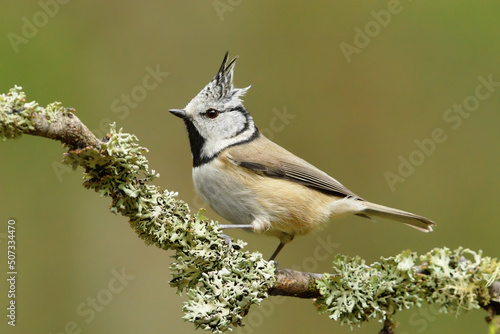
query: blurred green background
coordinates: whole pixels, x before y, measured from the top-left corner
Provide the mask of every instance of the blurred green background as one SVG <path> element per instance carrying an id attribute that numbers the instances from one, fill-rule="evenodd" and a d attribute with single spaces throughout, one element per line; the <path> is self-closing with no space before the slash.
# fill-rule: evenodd
<path id="1" fill-rule="evenodd" d="M 259 127 L 273 140 L 326 171 L 364 198 L 427 216 L 439 223 L 434 233 L 426 234 L 382 219 L 375 223 L 354 216 L 328 225 L 320 234 L 295 239 L 279 256 L 280 266 L 327 273 L 335 253 L 359 255 L 371 262 L 409 248 L 420 253 L 439 246 L 482 249 L 487 256 L 499 256 L 500 212 L 499 162 L 500 81 L 499 2 L 416 1 L 324 2 L 274 1 L 172 1 L 124 2 L 43 0 L 39 1 L 1 1 L 0 42 L 0 92 L 5 93 L 16 84 L 24 87 L 29 99 L 45 105 L 56 100 L 77 110 L 77 115 L 98 135 L 104 134 L 113 120 L 126 131 L 136 134 L 149 153 L 150 167 L 162 174 L 157 184 L 174 191 L 195 210 L 206 205 L 196 196 L 191 179 L 191 160 L 187 137 L 182 123 L 166 111 L 170 108 L 182 108 L 214 76 L 226 51 L 239 56 L 234 81 L 238 87 L 252 86 L 244 101 Z M 70 171 L 60 164 L 64 150 L 59 143 L 28 136 L 1 143 L 0 212 L 1 271 L 6 272 L 6 235 L 8 218 L 17 221 L 17 327 L 7 326 L 5 279 L 1 284 L 1 333 L 162 333 L 195 332 L 193 325 L 182 320 L 182 298 L 169 286 L 171 253 L 143 245 L 124 219 L 109 212 L 109 200 L 81 187 L 82 170 Z M 322 332 L 352 333 L 348 328 L 317 314 L 309 300 L 270 298 L 261 308 L 253 307 L 244 327 L 235 333 L 285 333 Z M 486 333 L 485 311 L 470 312 L 462 316 L 436 314 L 435 308 L 427 307 L 398 313 L 399 333 Z M 277 240 L 232 230 L 229 235 L 247 240 L 249 250 L 259 250 L 267 256 L 274 250 Z M 403 158 L 413 164 L 392 187 L 387 180 L 387 172 L 396 174 Z M 354 329 L 353 333 L 376 333 L 382 325 L 374 321 Z M 440 128 L 445 142 L 431 144 L 433 130 Z M 468 109 L 461 115 L 449 109 L 465 103 Z M 477 87 L 490 76 L 494 85 Z M 161 71 L 155 83 L 147 73 Z M 127 275 L 121 282 L 113 278 L 123 272 Z M 425 154 L 416 142 L 427 143 Z M 221 219 L 209 209 L 209 218 Z"/>

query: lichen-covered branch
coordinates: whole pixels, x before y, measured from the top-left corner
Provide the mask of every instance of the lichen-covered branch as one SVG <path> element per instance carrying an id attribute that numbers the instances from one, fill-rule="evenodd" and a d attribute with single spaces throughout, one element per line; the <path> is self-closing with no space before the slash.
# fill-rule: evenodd
<path id="1" fill-rule="evenodd" d="M 446 248 L 439 248 L 420 256 L 409 251 L 368 265 L 359 258 L 350 258 L 339 255 L 333 261 L 332 274 L 318 274 L 276 269 L 273 263 L 265 261 L 260 253 L 243 251 L 245 243 L 238 240 L 229 245 L 223 237 L 217 223 L 203 217 L 203 211 L 191 215 L 186 203 L 178 199 L 175 193 L 163 190 L 151 183 L 159 176 L 154 170 L 150 170 L 144 154 L 148 150 L 138 145 L 136 136 L 118 130 L 112 124 L 106 137 L 98 140 L 74 114 L 74 110 L 65 108 L 58 101 L 42 108 L 35 102 L 26 102 L 26 96 L 20 87 L 15 87 L 7 94 L 0 95 L 0 139 L 5 140 L 28 134 L 50 138 L 60 141 L 68 147 L 68 152 L 64 154 L 64 162 L 75 168 L 81 166 L 84 170 L 84 186 L 110 198 L 112 211 L 127 217 L 131 226 L 146 243 L 175 251 L 174 261 L 170 266 L 173 277 L 170 284 L 189 297 L 184 305 L 185 319 L 206 330 L 221 332 L 241 324 L 251 305 L 258 304 L 270 295 L 280 295 L 315 299 L 315 304 L 319 311 L 344 324 L 355 325 L 372 318 L 384 321 L 384 330 L 388 333 L 394 330 L 391 315 L 396 311 L 429 303 L 440 303 L 442 312 L 459 312 L 483 307 L 489 311 L 492 326 L 498 323 L 500 299 L 499 262 L 480 253 L 461 248 L 453 251 Z"/>
<path id="2" fill-rule="evenodd" d="M 147 244 L 153 244 L 160 248 L 175 250 L 175 259 L 170 267 L 173 273 L 171 285 L 188 296 L 188 300 L 184 305 L 185 319 L 192 322 L 198 327 L 215 332 L 222 332 L 242 323 L 243 316 L 247 313 L 251 305 L 258 304 L 268 296 L 267 291 L 274 283 L 274 264 L 264 261 L 261 254 L 240 251 L 244 246 L 243 241 L 236 241 L 229 247 L 216 223 L 204 217 L 202 211 L 192 216 L 186 203 L 176 198 L 176 193 L 162 190 L 150 183 L 159 175 L 150 169 L 144 154 L 148 150 L 138 145 L 136 136 L 118 130 L 112 124 L 107 137 L 98 141 L 71 111 L 57 102 L 43 108 L 35 102 L 26 102 L 26 96 L 20 87 L 15 87 L 7 94 L 0 95 L 0 138 L 4 140 L 19 137 L 23 134 L 32 134 L 59 140 L 69 147 L 63 161 L 76 169 L 80 165 L 84 170 L 84 186 L 112 199 L 111 210 L 127 217 L 131 226 Z"/>
<path id="3" fill-rule="evenodd" d="M 59 141 L 66 145 L 71 149 L 90 147 L 99 147 L 99 141 L 95 136 L 74 114 L 74 109 L 68 108 L 64 108 L 60 102 L 56 102 L 49 104 L 46 108 L 41 107 L 35 102 L 26 102 L 25 94 L 21 91 L 21 87 L 16 87 L 11 89 L 9 94 L 3 95 L 0 99 L 3 111 L 0 115 L 0 121 L 2 128 L 0 135 L 2 140 L 18 137 L 24 133 L 49 138 Z"/>
<path id="4" fill-rule="evenodd" d="M 286 296 L 302 298 L 316 298 L 321 296 L 320 291 L 317 285 L 317 281 L 324 278 L 323 274 L 296 271 L 289 269 L 285 269 L 276 271 L 276 284 L 268 290 L 269 294 L 276 296 Z"/>
<path id="5" fill-rule="evenodd" d="M 316 298 L 315 304 L 321 313 L 330 313 L 330 318 L 337 320 L 344 324 L 355 325 L 371 319 L 388 319 L 394 312 L 413 307 L 419 307 L 423 304 L 439 304 L 441 313 L 452 313 L 459 314 L 464 311 L 482 308 L 488 310 L 494 326 L 493 316 L 500 314 L 500 282 L 495 280 L 499 278 L 500 264 L 497 259 L 482 256 L 481 252 L 476 252 L 462 248 L 453 251 L 446 248 L 437 248 L 419 257 L 416 253 L 406 251 L 394 257 L 384 258 L 368 266 L 360 257 L 350 258 L 339 254 L 334 260 L 332 273 L 323 275 L 289 270 L 283 270 L 276 274 L 277 282 L 269 291 L 269 295 L 281 295 L 305 298 Z M 385 321 L 386 326 L 391 322 Z M 386 327 L 386 331 L 392 330 Z"/>
<path id="6" fill-rule="evenodd" d="M 498 278 L 500 264 L 497 259 L 482 256 L 481 252 L 476 252 L 466 249 L 450 250 L 446 248 L 437 248 L 420 256 L 408 250 L 394 257 L 384 258 L 368 266 L 360 257 L 350 258 L 340 255 L 333 260 L 333 274 L 326 276 L 317 283 L 321 296 L 317 299 L 316 304 L 320 311 L 330 313 L 330 317 L 344 324 L 356 324 L 369 319 L 385 319 L 391 316 L 394 312 L 414 307 L 420 307 L 423 303 L 440 305 L 440 312 L 458 314 L 462 312 L 492 305 L 498 309 L 500 296 L 491 293 L 490 288 Z"/>

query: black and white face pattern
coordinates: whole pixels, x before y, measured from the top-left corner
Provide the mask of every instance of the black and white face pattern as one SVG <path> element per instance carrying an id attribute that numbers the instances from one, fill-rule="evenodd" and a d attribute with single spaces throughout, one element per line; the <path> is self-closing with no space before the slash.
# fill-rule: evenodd
<path id="1" fill-rule="evenodd" d="M 239 89 L 233 87 L 232 81 L 234 65 L 236 58 L 227 63 L 227 54 L 219 71 L 212 81 L 196 96 L 191 100 L 184 110 L 185 114 L 183 118 L 189 135 L 194 167 L 199 166 L 213 159 L 222 151 L 228 147 L 244 143 L 254 139 L 259 135 L 251 116 L 242 104 L 241 98 L 250 87 Z"/>

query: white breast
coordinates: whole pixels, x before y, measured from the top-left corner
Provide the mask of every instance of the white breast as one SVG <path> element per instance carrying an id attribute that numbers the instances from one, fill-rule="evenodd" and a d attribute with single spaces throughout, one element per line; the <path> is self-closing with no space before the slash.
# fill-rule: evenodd
<path id="1" fill-rule="evenodd" d="M 228 173 L 226 169 L 223 168 L 223 164 L 217 158 L 207 163 L 193 169 L 192 173 L 195 189 L 204 201 L 208 203 L 213 210 L 232 223 L 239 224 L 250 224 L 255 223 L 255 220 L 262 221 L 270 221 L 265 217 L 269 216 L 257 202 L 253 193 L 236 178 L 232 173 Z"/>

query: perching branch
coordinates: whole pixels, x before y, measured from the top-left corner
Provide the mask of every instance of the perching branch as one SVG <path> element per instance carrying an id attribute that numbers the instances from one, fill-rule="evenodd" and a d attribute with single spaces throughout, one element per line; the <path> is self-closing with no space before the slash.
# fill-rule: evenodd
<path id="1" fill-rule="evenodd" d="M 34 129 L 28 130 L 27 134 L 49 138 L 59 141 L 71 149 L 76 149 L 88 147 L 98 148 L 100 142 L 95 136 L 74 114 L 75 109 L 67 109 L 54 113 L 51 119 L 42 113 L 32 113 Z"/>
<path id="2" fill-rule="evenodd" d="M 269 296 L 285 296 L 310 299 L 311 298 L 317 298 L 321 297 L 321 292 L 317 285 L 317 281 L 325 278 L 325 275 L 316 273 L 302 272 L 289 269 L 282 269 L 275 272 L 276 280 L 275 285 L 268 290 Z M 488 292 L 491 299 L 489 304 L 485 303 L 480 303 L 481 307 L 490 312 L 490 316 L 500 315 L 500 281 L 494 281 L 488 288 Z M 428 275 L 428 270 L 419 264 L 412 267 L 414 274 L 422 278 Z M 468 260 L 463 257 L 459 258 L 460 263 Z"/>
<path id="3" fill-rule="evenodd" d="M 309 298 L 317 298 L 321 296 L 320 292 L 317 286 L 316 281 L 324 278 L 323 274 L 296 271 L 289 269 L 283 269 L 277 271 L 275 274 L 276 281 L 275 285 L 268 290 L 269 295 L 273 296 L 286 296 L 311 299 Z"/>
<path id="4" fill-rule="evenodd" d="M 352 325 L 371 319 L 384 320 L 384 333 L 394 332 L 391 316 L 395 311 L 420 306 L 424 303 L 439 303 L 443 312 L 458 312 L 482 307 L 489 311 L 492 326 L 497 326 L 500 312 L 500 265 L 498 260 L 482 256 L 481 252 L 475 252 L 461 248 L 452 251 L 446 248 L 438 248 L 420 256 L 408 251 L 394 257 L 384 258 L 369 266 L 363 260 L 339 255 L 333 261 L 333 272 L 329 274 L 304 273 L 286 269 L 276 271 L 273 263 L 265 261 L 260 253 L 242 251 L 245 243 L 238 240 L 229 247 L 216 223 L 204 217 L 202 210 L 192 216 L 186 203 L 176 198 L 176 193 L 165 191 L 151 184 L 158 176 L 154 170 L 149 170 L 148 162 L 143 153 L 148 151 L 137 144 L 137 138 L 111 126 L 106 138 L 97 139 L 74 114 L 74 110 L 65 108 L 57 102 L 41 108 L 36 102 L 28 102 L 20 87 L 15 87 L 7 94 L 0 95 L 0 139 L 5 140 L 28 134 L 59 140 L 69 148 L 62 161 L 75 169 L 79 166 L 84 168 L 84 186 L 112 199 L 111 210 L 127 217 L 131 226 L 146 243 L 175 251 L 175 260 L 170 267 L 173 273 L 172 286 L 186 293 L 188 300 L 184 305 L 185 319 L 206 330 L 221 332 L 241 324 L 251 305 L 258 304 L 270 295 L 292 296 L 302 298 L 315 298 L 315 304 L 320 312 L 329 312 L 332 319 Z"/>

